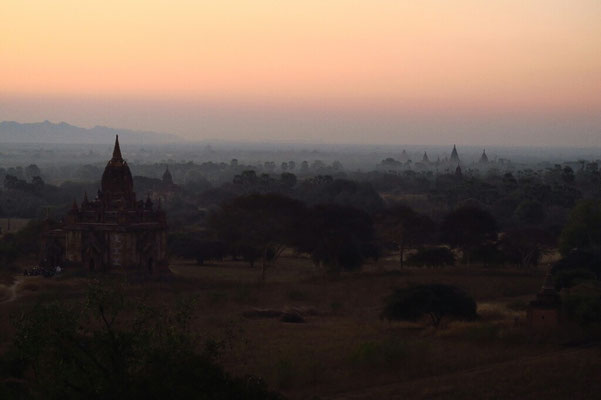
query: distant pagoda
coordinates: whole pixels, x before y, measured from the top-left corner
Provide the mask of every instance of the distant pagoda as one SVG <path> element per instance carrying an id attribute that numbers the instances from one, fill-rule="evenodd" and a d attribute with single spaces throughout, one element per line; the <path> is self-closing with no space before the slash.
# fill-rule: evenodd
<path id="1" fill-rule="evenodd" d="M 485 164 L 489 161 L 484 149 L 482 154 L 479 160 L 480 165 L 481 164 Z"/>
<path id="2" fill-rule="evenodd" d="M 462 177 L 462 170 L 459 164 L 457 164 L 457 166 L 455 170 L 455 176 L 459 178 L 460 177 Z"/>
<path id="3" fill-rule="evenodd" d="M 450 162 L 454 164 L 458 164 L 460 161 L 457 150 L 455 145 L 454 144 L 453 149 L 450 158 Z"/>

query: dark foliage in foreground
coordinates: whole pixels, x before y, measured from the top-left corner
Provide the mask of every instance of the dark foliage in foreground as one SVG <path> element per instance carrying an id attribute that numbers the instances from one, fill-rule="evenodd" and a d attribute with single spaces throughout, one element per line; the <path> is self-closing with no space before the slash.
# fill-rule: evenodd
<path id="1" fill-rule="evenodd" d="M 421 285 L 405 288 L 395 289 L 393 293 L 385 299 L 385 307 L 381 315 L 384 318 L 390 320 L 404 320 L 415 321 L 425 316 L 430 316 L 433 326 L 438 327 L 443 317 L 448 316 L 460 319 L 472 320 L 476 318 L 476 303 L 469 295 L 457 287 L 441 284 L 431 284 L 429 285 Z"/>
<path id="2" fill-rule="evenodd" d="M 566 316 L 572 320 L 577 322 L 582 325 L 601 324 L 601 296 L 597 289 L 597 294 L 588 293 L 588 294 L 583 293 L 571 294 L 563 298 L 563 311 Z"/>
<path id="3" fill-rule="evenodd" d="M 578 203 L 571 212 L 567 223 L 564 227 L 561 234 L 559 243 L 560 251 L 564 256 L 574 249 L 579 249 L 601 247 L 601 202 L 594 200 L 586 200 Z"/>
<path id="4" fill-rule="evenodd" d="M 570 252 L 555 264 L 552 269 L 555 279 L 556 286 L 558 289 L 571 287 L 583 281 L 590 280 L 601 280 L 601 248 L 596 247 L 585 249 L 575 249 Z"/>
<path id="5" fill-rule="evenodd" d="M 0 366 L 0 398 L 39 399 L 280 399 L 279 395 L 268 391 L 260 379 L 249 377 L 243 379 L 230 376 L 216 361 L 221 343 L 210 341 L 201 347 L 189 329 L 191 303 L 183 303 L 169 312 L 160 312 L 140 304 L 127 302 L 120 291 L 108 290 L 98 285 L 92 285 L 85 303 L 76 305 L 54 303 L 39 305 L 16 319 L 17 332 L 11 348 Z"/>
<path id="6" fill-rule="evenodd" d="M 552 267 L 556 285 L 559 288 L 568 288 L 576 285 L 581 282 L 589 280 L 595 281 L 601 281 L 601 203 L 597 201 L 582 201 L 575 206 L 570 215 L 568 222 L 560 234 L 560 251 L 563 257 Z"/>

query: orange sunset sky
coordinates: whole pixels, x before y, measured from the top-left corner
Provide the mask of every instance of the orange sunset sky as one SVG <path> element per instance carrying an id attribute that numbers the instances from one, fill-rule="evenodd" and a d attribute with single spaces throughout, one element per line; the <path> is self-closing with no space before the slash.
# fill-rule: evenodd
<path id="1" fill-rule="evenodd" d="M 488 1 L 450 0 L 405 2 L 398 0 L 306 0 L 134 1 L 2 0 L 0 4 L 0 120 L 35 121 L 64 121 L 83 126 L 97 125 L 171 132 L 192 139 L 311 141 L 362 143 L 548 145 L 601 146 L 601 0 Z"/>

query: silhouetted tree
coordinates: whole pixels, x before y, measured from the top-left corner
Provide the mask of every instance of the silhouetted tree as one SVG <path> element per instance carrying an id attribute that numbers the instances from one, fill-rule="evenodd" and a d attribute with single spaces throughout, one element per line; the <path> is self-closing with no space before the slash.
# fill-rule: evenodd
<path id="1" fill-rule="evenodd" d="M 460 248 L 463 252 L 464 256 L 464 260 L 468 265 L 470 262 L 470 252 L 487 241 L 495 241 L 497 237 L 497 225 L 493 216 L 488 212 L 479 208 L 470 206 L 466 206 L 457 209 L 448 214 L 443 220 L 441 227 L 441 238 L 443 242 L 448 244 L 454 248 Z"/>
<path id="2" fill-rule="evenodd" d="M 297 179 L 295 175 L 291 173 L 281 173 L 280 179 L 283 186 L 287 188 L 291 188 L 295 186 L 297 182 Z"/>
<path id="3" fill-rule="evenodd" d="M 361 267 L 366 257 L 373 254 L 373 228 L 372 221 L 367 213 L 352 207 L 333 204 L 321 204 L 310 209 L 308 218 L 304 222 L 304 229 L 302 235 L 297 238 L 297 250 L 310 254 L 315 264 L 324 264 L 330 272 L 336 273 L 343 269 L 352 270 Z"/>
<path id="4" fill-rule="evenodd" d="M 561 252 L 564 256 L 574 249 L 584 249 L 588 248 L 601 247 L 601 202 L 594 200 L 585 200 L 577 204 L 570 214 L 568 221 L 561 234 L 559 243 Z"/>
<path id="5" fill-rule="evenodd" d="M 543 229 L 535 227 L 527 227 L 512 229 L 504 232 L 499 242 L 499 246 L 507 261 L 518 264 L 525 267 L 538 265 L 540 258 L 556 246 L 556 237 L 547 229 Z"/>
<path id="6" fill-rule="evenodd" d="M 31 164 L 25 168 L 25 177 L 30 180 L 35 177 L 37 177 L 41 176 L 41 171 L 39 167 L 35 164 Z"/>
<path id="7" fill-rule="evenodd" d="M 528 224 L 541 224 L 545 217 L 545 210 L 542 204 L 535 200 L 523 200 L 518 206 L 515 211 L 515 213 L 521 223 Z"/>
<path id="8" fill-rule="evenodd" d="M 591 280 L 601 280 L 601 247 L 593 247 L 582 249 L 573 249 L 566 254 L 557 262 L 553 265 L 552 270 L 555 280 L 557 288 L 568 288 L 582 281 Z"/>
<path id="9" fill-rule="evenodd" d="M 0 397 L 5 398 L 40 399 L 160 399 L 164 398 L 241 399 L 280 399 L 278 394 L 268 391 L 262 380 L 253 377 L 237 378 L 226 372 L 216 361 L 222 344 L 215 341 L 201 341 L 191 328 L 193 303 L 183 301 L 171 310 L 154 308 L 136 299 L 127 298 L 121 290 L 92 283 L 83 302 L 41 302 L 31 310 L 20 314 L 15 320 L 16 330 L 15 337 L 9 349 L 4 351 L 0 373 Z"/>
<path id="10" fill-rule="evenodd" d="M 385 240 L 395 244 L 399 250 L 399 258 L 401 267 L 403 267 L 404 259 L 404 253 L 406 249 L 417 248 L 429 243 L 433 240 L 436 230 L 436 224 L 428 216 L 417 213 L 412 209 L 404 205 L 396 205 L 384 211 L 378 216 L 376 225 L 378 230 Z"/>
<path id="11" fill-rule="evenodd" d="M 298 234 L 305 212 L 305 208 L 302 202 L 277 194 L 255 194 L 236 198 L 222 205 L 221 209 L 209 217 L 209 229 L 214 232 L 219 240 L 234 247 L 233 251 L 237 253 L 236 248 L 251 247 L 259 252 L 261 263 L 261 275 L 264 280 L 268 261 L 275 261 L 287 245 L 294 242 L 294 237 Z"/>
<path id="12" fill-rule="evenodd" d="M 446 247 L 427 247 L 425 248 L 421 248 L 415 253 L 408 256 L 407 260 L 407 264 L 417 266 L 435 267 L 450 266 L 454 265 L 455 261 L 455 256 L 453 252 Z"/>
<path id="13" fill-rule="evenodd" d="M 447 316 L 470 320 L 476 318 L 476 303 L 469 295 L 457 287 L 441 284 L 432 284 L 428 285 L 419 285 L 407 288 L 395 289 L 391 295 L 385 299 L 385 306 L 381 316 L 386 319 L 391 320 L 406 320 L 415 321 L 426 315 L 430 316 L 433 326 L 438 327 L 442 319 Z"/>

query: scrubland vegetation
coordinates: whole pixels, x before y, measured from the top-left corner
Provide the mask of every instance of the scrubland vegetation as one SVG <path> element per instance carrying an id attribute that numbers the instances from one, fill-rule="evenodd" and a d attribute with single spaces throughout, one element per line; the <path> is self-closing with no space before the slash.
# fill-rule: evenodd
<path id="1" fill-rule="evenodd" d="M 233 161 L 227 164 L 171 166 L 175 176 L 194 176 L 166 194 L 159 178 L 135 177 L 137 195 L 163 196 L 169 219 L 170 275 L 150 276 L 120 272 L 101 275 L 69 268 L 54 278 L 18 276 L 23 267 L 35 262 L 40 233 L 60 223 L 52 218 L 40 219 L 42 202 L 58 212 L 84 192 L 94 193 L 94 182 L 47 184 L 41 179 L 5 178 L 0 205 L 3 216 L 33 218 L 23 229 L 0 236 L 1 299 L 0 328 L 1 380 L 0 395 L 25 398 L 59 398 L 66 392 L 73 398 L 157 398 L 177 386 L 176 396 L 206 398 L 366 398 L 567 398 L 595 398 L 601 389 L 600 374 L 601 305 L 599 173 L 594 163 L 583 163 L 579 171 L 563 165 L 542 170 L 503 171 L 492 167 L 464 171 L 463 175 L 400 168 L 388 160 L 369 172 L 345 171 L 341 164 L 265 164 L 257 171 Z M 526 322 L 526 311 L 549 269 L 562 296 L 564 321 L 556 329 L 534 330 Z"/>

